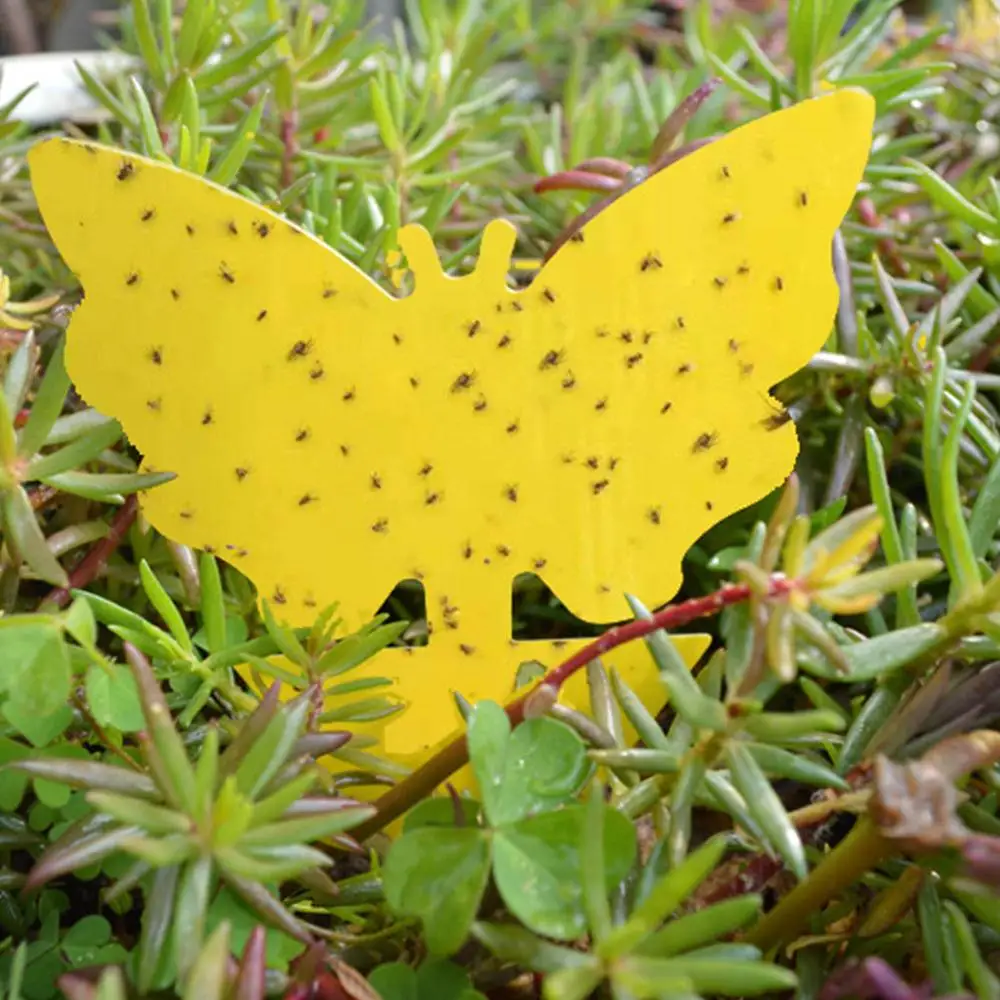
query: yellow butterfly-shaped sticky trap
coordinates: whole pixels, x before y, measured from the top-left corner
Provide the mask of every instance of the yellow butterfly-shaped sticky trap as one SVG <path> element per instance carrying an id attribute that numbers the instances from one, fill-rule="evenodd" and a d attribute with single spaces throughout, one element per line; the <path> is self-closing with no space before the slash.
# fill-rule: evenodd
<path id="1" fill-rule="evenodd" d="M 337 600 L 349 626 L 365 622 L 401 578 L 424 581 L 431 638 L 427 650 L 385 651 L 360 670 L 363 676 L 392 676 L 409 710 L 375 726 L 387 754 L 415 765 L 461 723 L 451 695 L 506 700 L 518 661 L 562 659 L 576 644 L 542 654 L 510 641 L 511 585 L 517 572 L 537 571 L 574 613 L 592 622 L 618 619 L 625 591 L 655 605 L 677 592 L 682 555 L 707 528 L 779 486 L 793 466 L 798 444 L 793 426 L 776 419 L 769 387 L 798 369 L 824 341 L 838 300 L 829 247 L 863 171 L 871 135 L 874 102 L 863 92 L 845 89 L 766 116 L 697 151 L 626 194 L 594 219 L 547 263 L 527 290 L 512 291 L 506 281 L 515 230 L 503 220 L 487 226 L 476 271 L 459 279 L 444 276 L 427 232 L 408 226 L 398 236 L 417 285 L 413 295 L 395 299 L 331 249 L 257 205 L 171 166 L 75 141 L 46 140 L 30 153 L 33 182 L 48 229 L 86 291 L 68 334 L 67 364 L 87 402 L 119 419 L 150 465 L 178 476 L 144 497 L 146 516 L 166 537 L 216 553 L 246 573 L 286 621 L 307 625 L 320 607 Z M 666 696 L 650 657 L 635 644 L 608 657 L 655 710 Z M 688 637 L 682 651 L 691 662 L 705 649 L 704 637 Z M 579 702 L 582 681 L 568 695 Z"/>

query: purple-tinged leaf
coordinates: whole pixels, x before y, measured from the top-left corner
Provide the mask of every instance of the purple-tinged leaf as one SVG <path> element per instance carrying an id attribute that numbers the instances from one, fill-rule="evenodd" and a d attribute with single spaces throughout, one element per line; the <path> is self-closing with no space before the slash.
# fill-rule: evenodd
<path id="1" fill-rule="evenodd" d="M 107 832 L 85 837 L 60 847 L 55 845 L 44 854 L 30 871 L 23 892 L 29 893 L 57 877 L 96 863 L 122 847 L 123 843 L 142 832 L 138 827 L 118 827 Z"/>

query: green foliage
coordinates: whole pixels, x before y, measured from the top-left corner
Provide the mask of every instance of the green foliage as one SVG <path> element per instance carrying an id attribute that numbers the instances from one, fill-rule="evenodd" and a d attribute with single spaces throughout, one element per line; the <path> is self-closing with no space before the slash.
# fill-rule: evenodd
<path id="1" fill-rule="evenodd" d="M 479 702 L 469 718 L 470 758 L 479 786 L 483 790 L 482 823 L 443 829 L 436 822 L 409 828 L 391 849 L 384 872 L 386 899 L 399 914 L 422 918 L 427 945 L 432 954 L 449 955 L 461 946 L 478 911 L 490 872 L 507 908 L 529 928 L 548 937 L 570 941 L 585 931 L 578 875 L 586 808 L 574 801 L 591 773 L 584 743 L 569 727 L 548 718 L 531 719 L 511 731 L 507 715 L 493 702 Z M 635 854 L 635 835 L 631 824 L 617 811 L 601 806 L 604 891 L 609 891 L 627 875 Z"/>
<path id="2" fill-rule="evenodd" d="M 661 874 L 656 870 L 662 859 L 657 853 L 640 869 L 626 914 L 615 921 L 607 904 L 605 889 L 595 883 L 595 871 L 586 865 L 579 872 L 590 898 L 588 926 L 591 943 L 590 954 L 554 945 L 524 929 L 508 924 L 476 923 L 474 935 L 496 955 L 546 974 L 546 997 L 587 996 L 606 978 L 613 990 L 643 997 L 700 995 L 747 996 L 795 987 L 795 976 L 788 971 L 762 961 L 756 949 L 713 949 L 713 941 L 748 924 L 758 913 L 762 902 L 758 896 L 738 897 L 659 927 L 712 871 L 726 851 L 725 839 L 711 840 L 674 869 Z M 594 806 L 584 836 L 584 846 L 590 848 L 591 857 L 599 858 L 600 828 L 592 820 L 600 814 Z"/>
<path id="3" fill-rule="evenodd" d="M 483 995 L 472 987 L 468 973 L 450 962 L 438 960 L 425 962 L 416 970 L 401 962 L 386 963 L 373 969 L 369 976 L 369 982 L 383 1000 L 485 1000 Z"/>
<path id="4" fill-rule="evenodd" d="M 377 990 L 384 1000 L 474 1000 L 533 971 L 547 1000 L 670 996 L 837 995 L 841 961 L 852 971 L 874 956 L 929 979 L 935 993 L 997 996 L 995 953 L 1000 927 L 1000 781 L 995 673 L 1000 654 L 1000 368 L 1000 196 L 997 183 L 996 70 L 989 34 L 905 21 L 897 0 L 688 5 L 665 14 L 628 0 L 411 0 L 405 30 L 368 25 L 357 0 L 311 5 L 275 0 L 128 0 L 106 39 L 136 61 L 127 73 L 80 76 L 105 118 L 84 130 L 99 140 L 167 160 L 285 213 L 390 288 L 388 251 L 401 221 L 426 225 L 453 274 L 468 269 L 485 222 L 502 214 L 519 223 L 519 255 L 540 258 L 600 196 L 617 194 L 693 144 L 834 84 L 866 87 L 879 110 L 865 183 L 832 248 L 842 305 L 825 349 L 777 392 L 797 423 L 803 454 L 789 487 L 711 530 L 688 554 L 680 603 L 653 613 L 631 598 L 633 621 L 671 692 L 667 713 L 654 719 L 617 675 L 590 661 L 588 711 L 560 706 L 551 679 L 505 714 L 496 704 L 463 705 L 479 797 L 427 795 L 463 761 L 462 745 L 410 776 L 351 726 L 399 710 L 389 683 L 356 689 L 349 671 L 387 646 L 426 641 L 419 587 L 404 583 L 370 625 L 347 636 L 330 608 L 308 629 L 286 629 L 237 572 L 147 530 L 136 497 L 171 474 L 145 471 L 117 425 L 76 398 L 62 363 L 62 328 L 80 293 L 39 224 L 23 157 L 38 135 L 17 119 L 20 94 L 0 110 L 0 989 L 3 1000 L 126 1000 L 148 986 L 169 997 L 229 1000 Z M 514 636 L 556 639 L 580 636 L 580 626 L 534 576 L 515 585 Z M 688 625 L 713 632 L 714 654 L 691 675 L 670 638 Z M 390 786 L 389 803 L 412 808 L 392 844 L 375 835 L 388 817 L 351 797 Z M 316 761 L 332 754 L 351 767 L 333 779 Z M 282 707 L 268 690 L 277 681 L 296 695 Z M 528 664 L 510 688 L 537 677 Z"/>
<path id="5" fill-rule="evenodd" d="M 120 963 L 127 957 L 126 949 L 112 941 L 112 926 L 103 916 L 89 915 L 77 921 L 60 935 L 58 910 L 52 909 L 48 918 L 42 924 L 39 936 L 21 952 L 17 952 L 0 960 L 0 977 L 10 984 L 8 989 L 12 998 L 18 995 L 14 990 L 19 990 L 24 1000 L 47 1000 L 61 995 L 56 986 L 57 977 L 63 972 L 95 965 Z"/>
<path id="6" fill-rule="evenodd" d="M 308 874 L 322 885 L 331 857 L 307 843 L 343 833 L 371 813 L 370 808 L 346 798 L 308 796 L 319 777 L 301 746 L 315 692 L 309 691 L 279 708 L 275 687 L 235 733 L 222 753 L 218 728 L 205 731 L 196 764 L 191 762 L 148 662 L 134 647 L 125 646 L 145 723 L 140 742 L 144 766 L 136 771 L 101 763 L 28 757 L 7 765 L 14 770 L 83 789 L 93 814 L 68 828 L 40 857 L 28 877 L 25 888 L 32 891 L 61 876 L 123 853 L 132 860 L 125 874 L 107 890 L 106 899 L 114 900 L 139 883 L 146 883 L 149 899 L 136 958 L 136 983 L 141 990 L 193 979 L 211 901 L 217 894 L 219 880 L 262 918 L 295 940 L 309 942 L 309 931 L 283 907 L 269 886 Z M 332 748 L 346 739 L 330 733 L 325 748 Z"/>

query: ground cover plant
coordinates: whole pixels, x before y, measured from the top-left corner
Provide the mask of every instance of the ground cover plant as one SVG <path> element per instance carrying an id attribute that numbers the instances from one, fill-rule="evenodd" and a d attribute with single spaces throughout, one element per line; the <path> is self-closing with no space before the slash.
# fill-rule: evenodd
<path id="1" fill-rule="evenodd" d="M 861 86 L 875 98 L 877 114 L 865 178 L 831 248 L 841 303 L 824 349 L 775 391 L 802 441 L 796 474 L 770 497 L 712 527 L 686 554 L 682 591 L 661 610 L 632 601 L 633 619 L 604 636 L 573 618 L 534 574 L 518 579 L 513 596 L 515 638 L 594 639 L 509 706 L 461 700 L 468 733 L 411 773 L 382 754 L 367 725 L 396 711 L 392 688 L 358 672 L 386 647 L 426 643 L 429 617 L 419 580 L 399 585 L 376 620 L 350 633 L 332 606 L 296 629 L 231 566 L 158 535 L 143 519 L 137 497 L 165 481 L 125 440 L 119 425 L 78 398 L 63 365 L 65 324 L 81 292 L 39 220 L 26 153 L 44 135 L 17 122 L 17 101 L 0 111 L 0 525 L 0 993 L 5 999 L 164 997 L 197 998 L 664 997 L 1000 996 L 1000 755 L 998 526 L 1000 475 L 995 349 L 1000 313 L 1000 190 L 997 186 L 1000 17 L 988 2 L 919 11 L 881 0 L 744 4 L 413 0 L 404 27 L 368 25 L 361 5 L 141 0 L 123 6 L 106 41 L 136 55 L 134 74 L 84 82 L 108 115 L 98 127 L 51 129 L 173 162 L 288 216 L 390 289 L 403 282 L 392 234 L 411 220 L 430 229 L 448 272 L 469 272 L 486 222 L 501 215 L 518 223 L 518 281 L 628 188 L 738 125 L 835 87 Z M 602 654 L 636 642 L 670 684 L 671 704 L 655 719 Z M 484 793 L 429 795 L 469 761 Z M 692 672 L 680 654 L 684 632 L 709 633 L 712 647 Z M 587 704 L 568 709 L 554 697 L 570 676 L 586 676 Z M 526 663 L 510 687 L 539 678 Z"/>

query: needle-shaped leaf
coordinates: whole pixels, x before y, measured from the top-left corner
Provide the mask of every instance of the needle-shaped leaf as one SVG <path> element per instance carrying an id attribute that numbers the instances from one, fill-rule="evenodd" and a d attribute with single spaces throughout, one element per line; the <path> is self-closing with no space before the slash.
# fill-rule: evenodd
<path id="1" fill-rule="evenodd" d="M 332 864 L 332 859 L 321 850 L 300 844 L 288 843 L 281 846 L 271 847 L 241 846 L 220 848 L 214 856 L 224 873 L 260 883 L 265 882 L 279 883 L 296 878 L 305 871 Z"/>
<path id="2" fill-rule="evenodd" d="M 145 993 L 152 985 L 162 961 L 164 945 L 170 940 L 170 930 L 173 924 L 179 868 L 173 866 L 158 869 L 153 876 L 151 888 L 143 912 L 138 952 L 137 975 L 137 986 Z"/>
<path id="3" fill-rule="evenodd" d="M 746 801 L 748 809 L 768 838 L 770 844 L 799 879 L 805 879 L 807 872 L 807 867 L 803 845 L 799 834 L 776 793 L 747 747 L 737 741 L 730 741 L 726 749 L 726 758 L 729 764 L 733 783 Z"/>
<path id="4" fill-rule="evenodd" d="M 90 473 L 73 471 L 59 473 L 45 477 L 42 481 L 65 492 L 86 498 L 108 502 L 122 502 L 122 495 L 144 491 L 171 481 L 175 478 L 174 473 L 167 472 L 147 473 Z"/>
<path id="5" fill-rule="evenodd" d="M 610 674 L 612 690 L 626 718 L 647 748 L 665 750 L 669 745 L 662 728 L 637 695 L 625 682 L 616 670 L 612 670 Z"/>
<path id="6" fill-rule="evenodd" d="M 181 978 L 186 976 L 200 950 L 205 935 L 205 918 L 212 892 L 216 886 L 217 878 L 212 857 L 202 856 L 183 866 L 177 888 L 172 921 L 174 960 Z"/>
<path id="7" fill-rule="evenodd" d="M 12 415 L 18 413 L 23 406 L 29 390 L 39 352 L 34 333 L 29 330 L 23 338 L 7 364 L 3 380 L 3 394 L 8 412 Z"/>
<path id="8" fill-rule="evenodd" d="M 966 198 L 950 184 L 930 167 L 918 160 L 908 158 L 903 161 L 917 182 L 929 196 L 936 206 L 980 232 L 993 236 L 1000 236 L 1000 219 L 981 209 Z"/>
<path id="9" fill-rule="evenodd" d="M 882 522 L 881 541 L 887 561 L 891 564 L 898 564 L 904 560 L 899 530 L 888 483 L 883 450 L 876 431 L 868 427 L 865 431 L 865 440 L 869 488 Z M 916 602 L 916 587 L 910 586 L 902 589 L 897 595 L 897 625 L 904 626 L 917 624 L 920 620 Z"/>
<path id="10" fill-rule="evenodd" d="M 111 816 L 123 824 L 139 826 L 153 835 L 164 835 L 191 832 L 191 820 L 181 813 L 139 799 L 104 791 L 94 791 L 87 794 L 87 801 L 97 810 Z"/>
<path id="11" fill-rule="evenodd" d="M 137 685 L 146 722 L 148 736 L 162 765 L 162 777 L 166 784 L 161 790 L 171 804 L 182 809 L 190 815 L 196 807 L 194 800 L 195 779 L 194 772 L 183 743 L 174 725 L 168 705 L 147 659 L 135 648 L 126 644 L 125 653 Z"/>
<path id="12" fill-rule="evenodd" d="M 698 754 L 691 754 L 684 761 L 669 798 L 670 819 L 667 834 L 668 851 L 671 864 L 676 867 L 687 856 L 693 825 L 692 819 L 695 800 L 707 770 L 707 763 L 704 757 Z"/>
<path id="13" fill-rule="evenodd" d="M 614 930 L 601 945 L 600 954 L 607 957 L 619 956 L 631 951 L 647 938 L 685 901 L 720 862 L 727 848 L 727 839 L 716 836 L 696 850 L 660 878 L 634 909 L 627 922 Z"/>
<path id="14" fill-rule="evenodd" d="M 270 847 L 302 841 L 313 841 L 322 840 L 334 834 L 346 831 L 374 814 L 373 806 L 356 804 L 352 807 L 342 807 L 338 804 L 327 812 L 257 826 L 247 832 L 241 839 L 241 845 Z"/>
<path id="15" fill-rule="evenodd" d="M 26 891 L 32 891 L 61 876 L 96 863 L 123 847 L 131 839 L 141 833 L 140 828 L 119 826 L 55 845 L 47 851 L 31 870 L 25 884 Z"/>
<path id="16" fill-rule="evenodd" d="M 957 587 L 958 597 L 967 597 L 979 592 L 982 586 L 974 549 L 962 503 L 958 464 L 960 445 L 976 395 L 976 385 L 970 382 L 966 385 L 960 408 L 952 418 L 941 452 L 940 509 L 944 530 L 942 542 L 946 549 L 943 553 L 953 577 L 953 586 Z M 946 364 L 943 352 L 938 353 L 938 365 L 943 369 Z"/>
<path id="17" fill-rule="evenodd" d="M 228 921 L 223 921 L 215 929 L 198 956 L 186 979 L 183 995 L 184 1000 L 222 1000 L 227 984 L 230 956 L 230 939 L 231 927 Z"/>
<path id="18" fill-rule="evenodd" d="M 18 435 L 18 451 L 24 457 L 32 457 L 40 450 L 51 432 L 62 410 L 71 383 L 64 364 L 64 340 L 59 340 L 47 364 L 40 384 L 34 398 L 27 420 Z"/>
<path id="19" fill-rule="evenodd" d="M 26 467 L 25 478 L 31 480 L 42 480 L 81 466 L 95 459 L 107 448 L 120 439 L 122 432 L 120 426 L 112 420 L 95 428 L 54 452 L 34 458 Z"/>
<path id="20" fill-rule="evenodd" d="M 798 981 L 794 971 L 768 962 L 739 960 L 721 961 L 703 958 L 679 957 L 680 958 L 634 960 L 636 970 L 656 970 L 657 975 L 690 982 L 693 995 L 719 995 L 737 997 L 751 996 L 794 989 Z"/>
<path id="21" fill-rule="evenodd" d="M 139 565 L 140 577 L 146 595 L 175 640 L 186 653 L 193 653 L 194 649 L 188 629 L 179 610 L 146 561 L 142 560 Z"/>
<path id="22" fill-rule="evenodd" d="M 726 723 L 725 711 L 721 703 L 705 696 L 691 675 L 688 665 L 684 661 L 671 638 L 664 630 L 659 629 L 646 636 L 645 641 L 669 689 L 671 702 L 680 716 L 695 727 L 722 730 Z M 648 620 L 653 616 L 636 597 L 629 596 L 628 601 L 637 619 Z"/>
<path id="23" fill-rule="evenodd" d="M 579 876 L 582 889 L 582 902 L 591 939 L 597 946 L 609 932 L 612 925 L 611 914 L 604 874 L 606 868 L 604 851 L 605 827 L 604 814 L 605 808 L 601 787 L 592 785 L 585 810 L 580 856 L 581 866 Z"/>
<path id="24" fill-rule="evenodd" d="M 0 493 L 0 511 L 8 533 L 8 543 L 33 572 L 47 582 L 58 587 L 67 587 L 69 582 L 64 570 L 50 548 L 39 524 L 30 501 L 22 488 L 17 484 Z"/>
<path id="25" fill-rule="evenodd" d="M 476 922 L 471 928 L 473 936 L 499 958 L 513 962 L 541 973 L 555 973 L 562 969 L 575 968 L 588 968 L 597 970 L 599 966 L 597 959 L 583 952 L 554 944 L 517 925 Z"/>
<path id="26" fill-rule="evenodd" d="M 836 788 L 842 791 L 849 791 L 851 786 L 831 768 L 801 753 L 794 753 L 776 746 L 754 743 L 748 743 L 747 748 L 765 773 L 787 779 L 822 788 Z"/>
<path id="27" fill-rule="evenodd" d="M 312 937 L 301 922 L 296 919 L 280 901 L 259 882 L 240 877 L 234 872 L 230 871 L 225 874 L 226 884 L 255 912 L 260 915 L 265 922 L 280 929 L 293 938 L 308 945 L 312 943 Z"/>
<path id="28" fill-rule="evenodd" d="M 67 784 L 74 788 L 100 790 L 152 800 L 160 799 L 160 794 L 154 782 L 147 776 L 120 766 L 114 766 L 93 761 L 46 757 L 35 757 L 8 763 L 6 766 L 43 779 Z"/>
<path id="29" fill-rule="evenodd" d="M 261 734 L 255 740 L 234 772 L 238 787 L 248 796 L 255 797 L 261 792 L 284 765 L 292 748 L 298 739 L 311 709 L 310 699 L 306 696 L 301 696 L 290 702 L 276 713 Z"/>

